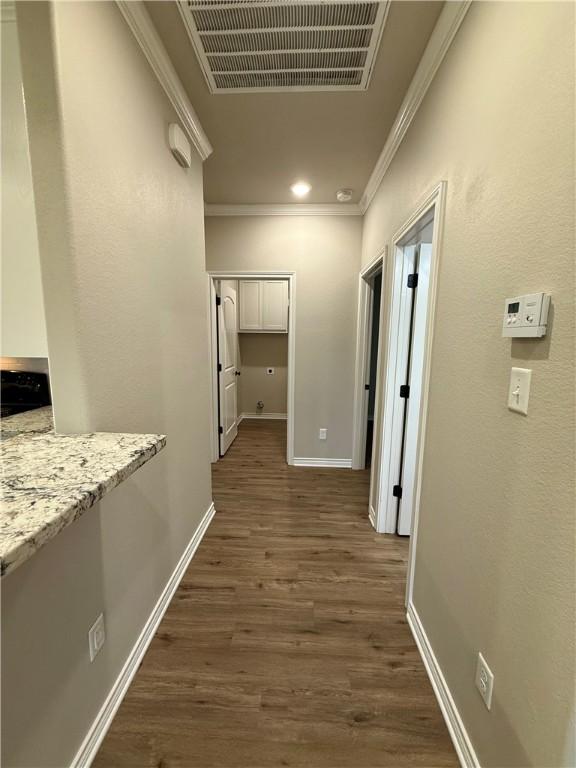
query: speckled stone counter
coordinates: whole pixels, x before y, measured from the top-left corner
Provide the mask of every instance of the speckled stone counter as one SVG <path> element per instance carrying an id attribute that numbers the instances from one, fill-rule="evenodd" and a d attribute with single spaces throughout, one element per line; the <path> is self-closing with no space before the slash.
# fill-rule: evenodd
<path id="1" fill-rule="evenodd" d="M 112 489 L 122 482 L 163 448 L 167 442 L 165 436 L 152 434 L 98 433 L 67 435 L 56 434 L 53 429 L 51 408 L 43 408 L 0 420 L 2 441 L 1 447 L 2 465 L 1 491 L 2 507 L 0 518 L 0 573 L 4 576 L 22 564 L 66 527 L 77 519 Z"/>
<path id="2" fill-rule="evenodd" d="M 53 431 L 54 427 L 53 422 L 53 414 L 52 407 L 50 406 L 36 409 L 5 418 L 0 418 L 0 434 L 2 441 L 21 434 L 44 433 Z"/>

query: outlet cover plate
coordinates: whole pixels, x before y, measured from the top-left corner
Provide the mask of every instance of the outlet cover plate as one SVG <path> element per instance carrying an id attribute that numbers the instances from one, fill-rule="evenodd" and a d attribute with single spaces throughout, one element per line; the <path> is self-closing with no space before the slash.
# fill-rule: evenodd
<path id="1" fill-rule="evenodd" d="M 476 686 L 488 710 L 491 708 L 491 704 L 494 680 L 494 676 L 482 654 L 479 651 L 477 661 L 475 681 Z"/>
<path id="2" fill-rule="evenodd" d="M 105 641 L 105 627 L 103 614 L 100 614 L 90 629 L 88 635 L 89 643 L 90 661 L 92 662 L 103 646 Z"/>
<path id="3" fill-rule="evenodd" d="M 327 438 L 327 429 L 325 428 L 320 428 L 319 431 L 319 439 L 322 440 L 326 440 Z"/>

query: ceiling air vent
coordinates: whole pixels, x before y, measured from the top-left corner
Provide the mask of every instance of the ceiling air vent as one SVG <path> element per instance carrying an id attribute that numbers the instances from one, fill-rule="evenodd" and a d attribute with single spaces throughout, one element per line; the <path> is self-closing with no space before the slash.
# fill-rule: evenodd
<path id="1" fill-rule="evenodd" d="M 323 2 L 274 2 L 270 0 L 205 0 L 177 0 L 181 15 L 212 93 L 225 93 L 267 91 L 298 91 L 367 90 L 390 2 L 360 2 L 327 0 Z"/>

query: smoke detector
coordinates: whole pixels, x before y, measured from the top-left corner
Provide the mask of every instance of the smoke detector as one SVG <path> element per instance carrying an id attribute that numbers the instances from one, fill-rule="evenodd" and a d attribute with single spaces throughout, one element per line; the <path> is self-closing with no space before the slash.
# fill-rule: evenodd
<path id="1" fill-rule="evenodd" d="M 341 203 L 349 202 L 352 198 L 353 190 L 348 188 L 344 188 L 338 190 L 336 194 L 336 198 L 338 202 L 343 202 Z"/>

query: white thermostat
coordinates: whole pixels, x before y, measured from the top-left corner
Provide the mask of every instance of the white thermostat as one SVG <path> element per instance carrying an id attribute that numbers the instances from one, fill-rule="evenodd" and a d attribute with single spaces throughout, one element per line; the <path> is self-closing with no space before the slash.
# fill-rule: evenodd
<path id="1" fill-rule="evenodd" d="M 502 331 L 502 337 L 542 337 L 546 335 L 547 320 L 550 301 L 550 295 L 543 293 L 535 293 L 512 298 L 506 299 Z"/>

